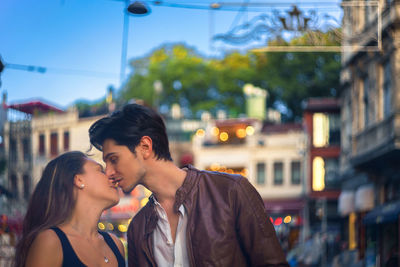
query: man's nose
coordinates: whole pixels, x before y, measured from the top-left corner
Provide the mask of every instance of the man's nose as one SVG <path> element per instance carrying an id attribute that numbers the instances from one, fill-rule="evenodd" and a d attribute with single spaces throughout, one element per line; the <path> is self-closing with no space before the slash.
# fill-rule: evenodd
<path id="1" fill-rule="evenodd" d="M 107 166 L 107 164 L 105 170 L 106 175 L 110 178 L 114 178 L 115 172 L 114 168 L 110 167 L 112 166 Z"/>

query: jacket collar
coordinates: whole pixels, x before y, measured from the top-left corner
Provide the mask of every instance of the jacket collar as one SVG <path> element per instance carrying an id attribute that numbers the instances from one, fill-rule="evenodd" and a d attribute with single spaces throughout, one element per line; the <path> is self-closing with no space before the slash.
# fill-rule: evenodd
<path id="1" fill-rule="evenodd" d="M 155 210 L 154 203 L 154 197 L 152 194 L 149 198 L 149 202 L 147 204 L 144 208 L 146 221 L 145 232 L 146 235 L 151 233 L 155 228 L 157 224 L 158 219 L 157 214 Z"/>
<path id="2" fill-rule="evenodd" d="M 189 205 L 190 206 L 192 199 L 188 197 L 194 186 L 197 182 L 197 170 L 192 165 L 188 165 L 183 167 L 187 172 L 187 174 L 182 185 L 176 192 L 175 196 L 174 211 L 177 212 L 179 211 L 179 207 L 183 204 Z M 153 194 L 149 198 L 149 202 L 146 206 L 145 214 L 146 222 L 146 234 L 151 233 L 155 229 L 158 219 L 157 214 L 155 210 L 155 200 Z"/>
<path id="3" fill-rule="evenodd" d="M 175 196 L 174 211 L 177 212 L 179 211 L 179 207 L 183 204 L 186 203 L 184 204 L 190 205 L 189 201 L 192 199 L 188 197 L 193 188 L 197 181 L 196 176 L 197 178 L 197 170 L 191 165 L 187 165 L 182 168 L 187 170 L 187 174 L 182 185 L 176 192 Z"/>

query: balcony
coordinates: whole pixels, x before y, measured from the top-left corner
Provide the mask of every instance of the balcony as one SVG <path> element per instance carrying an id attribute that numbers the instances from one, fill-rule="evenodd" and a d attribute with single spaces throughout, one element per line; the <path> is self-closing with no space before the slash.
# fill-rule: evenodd
<path id="1" fill-rule="evenodd" d="M 385 38 L 385 31 L 392 28 L 391 26 L 398 24 L 400 20 L 400 2 L 396 1 L 392 1 L 389 5 L 382 6 L 377 10 L 381 10 L 379 17 L 376 11 L 369 14 L 370 17 L 366 23 L 363 22 L 359 25 L 353 21 L 353 16 L 357 16 L 357 14 L 345 17 L 343 23 L 343 28 L 348 29 L 345 37 L 344 35 L 342 45 L 352 47 L 350 50 L 345 50 L 342 54 L 342 59 L 345 65 L 351 63 L 361 51 L 365 51 L 366 48 L 372 48 L 372 51 L 377 51 L 376 49 L 381 49 L 382 42 L 382 38 Z"/>
<path id="2" fill-rule="evenodd" d="M 386 29 L 387 28 L 391 25 L 395 23 L 398 23 L 400 18 L 400 3 L 396 1 L 392 1 L 390 4 L 390 6 L 387 6 L 383 9 L 382 14 L 382 29 Z"/>
<path id="3" fill-rule="evenodd" d="M 353 147 L 350 161 L 356 168 L 367 169 L 378 169 L 376 168 L 387 166 L 387 164 L 396 164 L 394 159 L 400 155 L 400 113 L 398 114 L 394 114 L 388 118 L 382 121 L 370 126 L 363 131 L 353 137 Z"/>

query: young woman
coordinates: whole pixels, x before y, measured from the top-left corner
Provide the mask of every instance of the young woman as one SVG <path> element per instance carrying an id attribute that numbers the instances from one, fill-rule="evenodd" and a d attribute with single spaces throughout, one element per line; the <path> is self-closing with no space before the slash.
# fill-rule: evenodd
<path id="1" fill-rule="evenodd" d="M 98 231 L 97 225 L 103 211 L 115 205 L 120 201 L 117 187 L 105 174 L 102 166 L 81 152 L 67 152 L 50 161 L 44 170 L 41 178 L 34 191 L 30 201 L 23 225 L 23 235 L 17 246 L 15 261 L 15 267 L 61 267 L 99 266 L 120 267 L 125 266 L 124 254 L 124 248 L 121 241 L 113 235 Z"/>

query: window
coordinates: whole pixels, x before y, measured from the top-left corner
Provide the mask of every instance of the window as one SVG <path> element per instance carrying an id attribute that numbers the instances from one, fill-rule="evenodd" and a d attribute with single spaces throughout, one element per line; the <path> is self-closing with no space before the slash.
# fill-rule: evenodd
<path id="1" fill-rule="evenodd" d="M 394 200 L 400 199 L 400 185 L 399 183 L 387 182 L 384 187 L 385 192 L 384 196 L 385 198 L 385 202 L 396 201 Z"/>
<path id="2" fill-rule="evenodd" d="M 50 138 L 50 152 L 51 156 L 57 156 L 58 154 L 58 134 L 56 133 L 51 133 Z"/>
<path id="3" fill-rule="evenodd" d="M 15 139 L 11 139 L 10 142 L 10 157 L 11 163 L 17 163 L 18 158 L 17 143 Z"/>
<path id="4" fill-rule="evenodd" d="M 40 134 L 39 137 L 39 155 L 43 156 L 44 154 L 45 156 L 45 136 L 44 134 Z"/>
<path id="5" fill-rule="evenodd" d="M 313 113 L 313 147 L 325 147 L 331 145 L 340 145 L 340 114 L 332 113 L 333 114 L 323 113 Z"/>
<path id="6" fill-rule="evenodd" d="M 64 137 L 63 141 L 64 139 L 63 147 L 64 151 L 68 151 L 69 149 L 69 133 L 70 132 L 66 131 L 64 133 Z"/>
<path id="7" fill-rule="evenodd" d="M 341 125 L 340 114 L 330 114 L 328 115 L 329 125 L 329 135 L 328 139 L 329 145 L 340 145 L 340 134 L 341 136 L 340 129 Z"/>
<path id="8" fill-rule="evenodd" d="M 300 184 L 301 180 L 301 165 L 299 161 L 293 161 L 295 162 L 291 162 L 291 182 L 293 185 L 297 185 Z"/>
<path id="9" fill-rule="evenodd" d="M 23 177 L 24 194 L 24 198 L 25 200 L 29 200 L 30 194 L 30 179 L 29 175 L 25 174 Z"/>
<path id="10" fill-rule="evenodd" d="M 369 78 L 367 77 L 365 77 L 363 81 L 363 93 L 364 113 L 364 127 L 366 127 L 368 126 L 370 122 L 369 113 L 370 106 L 369 97 Z"/>
<path id="11" fill-rule="evenodd" d="M 391 112 L 391 86 L 392 88 L 391 79 L 391 66 L 390 61 L 388 61 L 383 65 L 384 71 L 384 75 L 383 94 L 383 117 L 385 118 L 389 117 L 389 116 Z"/>
<path id="12" fill-rule="evenodd" d="M 345 135 L 347 140 L 347 144 L 342 147 L 344 147 L 351 146 L 352 134 L 352 124 L 353 118 L 352 103 L 351 99 L 349 96 L 345 110 Z"/>
<path id="13" fill-rule="evenodd" d="M 30 153 L 30 143 L 29 139 L 23 139 L 22 143 L 23 147 L 23 160 L 26 162 L 30 161 L 31 158 Z"/>
<path id="14" fill-rule="evenodd" d="M 11 187 L 12 193 L 13 193 L 15 198 L 18 199 L 19 194 L 18 193 L 17 177 L 15 174 L 12 174 L 11 177 Z"/>
<path id="15" fill-rule="evenodd" d="M 371 9 L 368 5 L 368 3 L 365 3 L 365 6 L 363 7 L 364 11 L 364 17 L 365 23 L 364 27 L 366 27 L 369 22 L 370 18 L 370 15 Z M 368 0 L 365 0 L 365 2 L 368 2 Z"/>
<path id="16" fill-rule="evenodd" d="M 339 162 L 338 158 L 326 158 L 325 161 L 325 177 L 326 185 L 327 189 L 333 189 L 338 188 L 339 184 L 339 180 L 338 182 L 339 177 L 338 172 L 339 166 Z"/>
<path id="17" fill-rule="evenodd" d="M 274 184 L 277 185 L 282 185 L 283 183 L 283 163 L 281 162 L 275 162 L 274 165 Z"/>
<path id="18" fill-rule="evenodd" d="M 313 177 L 312 182 L 312 187 L 313 191 L 320 191 L 332 189 L 338 189 L 340 185 L 338 178 L 338 173 L 339 163 L 338 158 L 323 158 L 318 156 L 313 159 L 312 168 Z"/>
<path id="19" fill-rule="evenodd" d="M 266 184 L 265 183 L 265 177 L 266 179 L 265 174 L 266 172 L 265 171 L 266 167 L 265 169 L 265 163 L 257 163 L 257 184 L 262 185 Z"/>

